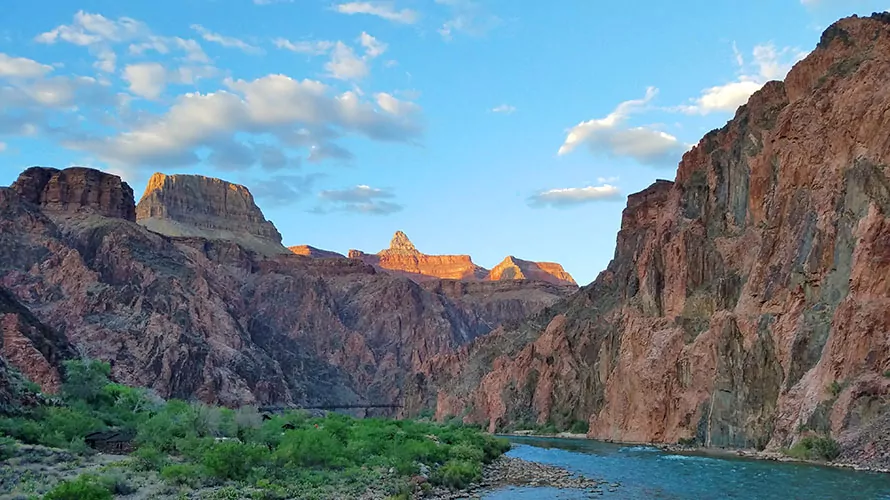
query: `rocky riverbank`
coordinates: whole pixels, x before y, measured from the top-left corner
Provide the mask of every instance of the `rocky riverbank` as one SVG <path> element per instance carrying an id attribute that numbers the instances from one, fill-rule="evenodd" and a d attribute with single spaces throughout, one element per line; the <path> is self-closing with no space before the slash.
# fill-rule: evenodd
<path id="1" fill-rule="evenodd" d="M 501 457 L 483 468 L 483 478 L 481 482 L 472 484 L 465 490 L 456 492 L 438 488 L 415 494 L 414 499 L 420 499 L 451 500 L 481 498 L 486 492 L 509 486 L 542 487 L 581 490 L 588 492 L 593 497 L 617 490 L 622 485 L 614 482 L 610 483 L 604 480 L 595 480 L 574 473 L 562 468 L 505 456 Z"/>
<path id="2" fill-rule="evenodd" d="M 669 453 L 692 453 L 725 457 L 734 456 L 760 460 L 783 462 L 805 463 L 830 467 L 848 468 L 859 471 L 867 472 L 890 473 L 890 468 L 876 467 L 867 466 L 855 463 L 842 461 L 827 461 L 807 460 L 793 457 L 777 451 L 763 451 L 743 449 L 728 449 L 708 448 L 670 444 L 651 444 L 649 445 Z"/>

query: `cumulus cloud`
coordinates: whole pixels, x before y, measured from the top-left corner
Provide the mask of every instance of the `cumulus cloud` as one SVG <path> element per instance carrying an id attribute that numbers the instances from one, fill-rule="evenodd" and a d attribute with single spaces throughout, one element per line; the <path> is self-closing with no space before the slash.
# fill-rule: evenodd
<path id="1" fill-rule="evenodd" d="M 167 84 L 167 71 L 160 63 L 140 63 L 126 66 L 123 73 L 122 78 L 129 83 L 129 87 L 130 91 L 137 95 L 145 98 L 154 100 L 160 96 Z"/>
<path id="2" fill-rule="evenodd" d="M 360 43 L 365 49 L 366 56 L 370 58 L 374 58 L 383 54 L 388 48 L 388 44 L 381 42 L 374 37 L 365 32 L 362 32 L 359 38 Z"/>
<path id="3" fill-rule="evenodd" d="M 403 210 L 403 206 L 387 200 L 395 197 L 394 193 L 385 189 L 373 188 L 367 185 L 359 185 L 352 188 L 337 190 L 325 190 L 320 192 L 318 196 L 322 203 L 311 211 L 319 214 L 335 212 L 349 212 L 374 215 L 388 215 Z"/>
<path id="4" fill-rule="evenodd" d="M 278 38 L 273 41 L 276 47 L 283 49 L 292 51 L 297 53 L 301 53 L 311 55 L 322 55 L 327 53 L 335 46 L 335 42 L 321 40 L 317 41 L 298 41 L 294 42 L 283 38 Z"/>
<path id="5" fill-rule="evenodd" d="M 558 151 L 559 156 L 568 154 L 581 145 L 587 146 L 592 152 L 631 158 L 642 164 L 658 166 L 676 163 L 686 148 L 676 137 L 661 131 L 647 127 L 626 128 L 624 124 L 629 116 L 644 109 L 657 94 L 657 89 L 649 87 L 643 99 L 626 101 L 618 105 L 613 112 L 603 118 L 582 122 L 570 129 L 564 142 Z"/>
<path id="6" fill-rule="evenodd" d="M 358 1 L 354 2 L 342 3 L 335 6 L 335 10 L 340 13 L 349 15 L 362 14 L 376 16 L 393 22 L 405 24 L 414 24 L 418 19 L 418 14 L 413 10 L 405 8 L 406 9 L 397 10 L 393 2 L 366 2 Z"/>
<path id="7" fill-rule="evenodd" d="M 42 64 L 30 59 L 10 56 L 4 53 L 0 53 L 0 78 L 18 78 L 29 79 L 42 77 L 53 70 L 52 66 Z"/>
<path id="8" fill-rule="evenodd" d="M 329 87 L 318 81 L 293 79 L 283 75 L 271 75 L 251 81 L 226 79 L 226 89 L 207 94 L 191 93 L 181 96 L 165 114 L 146 120 L 136 128 L 110 136 L 68 142 L 71 147 L 88 150 L 108 163 L 135 166 L 185 166 L 201 161 L 195 150 L 199 148 L 222 149 L 235 139 L 235 133 L 270 134 L 282 142 L 305 147 L 317 146 L 329 148 L 326 135 L 315 136 L 314 132 L 330 129 L 363 135 L 373 140 L 411 142 L 421 134 L 420 109 L 416 104 L 399 100 L 386 93 L 375 94 L 374 101 L 364 100 L 352 91 L 334 95 Z"/>
<path id="9" fill-rule="evenodd" d="M 689 104 L 678 106 L 673 109 L 688 114 L 696 114 L 705 115 L 715 112 L 733 112 L 740 106 L 746 103 L 752 94 L 759 90 L 767 82 L 771 80 L 783 79 L 788 72 L 795 63 L 806 57 L 807 52 L 787 47 L 778 50 L 773 44 L 756 45 L 752 51 L 752 63 L 746 64 L 745 57 L 733 43 L 734 60 L 739 68 L 739 75 L 736 81 L 704 89 L 699 97 L 692 99 Z"/>
<path id="10" fill-rule="evenodd" d="M 154 50 L 165 55 L 176 49 L 184 52 L 187 61 L 207 63 L 209 59 L 195 40 L 154 35 L 144 23 L 128 17 L 121 17 L 115 20 L 107 18 L 99 14 L 88 13 L 81 10 L 75 14 L 71 24 L 61 25 L 47 32 L 42 33 L 34 38 L 38 43 L 51 44 L 63 42 L 85 47 L 97 58 L 94 67 L 105 72 L 114 72 L 116 65 L 117 55 L 112 47 L 117 44 L 130 43 L 129 50 L 131 54 L 141 54 L 148 50 Z"/>
<path id="11" fill-rule="evenodd" d="M 357 56 L 352 48 L 338 41 L 335 45 L 329 62 L 325 64 L 325 68 L 331 77 L 344 80 L 359 80 L 367 76 L 369 70 L 365 59 Z"/>
<path id="12" fill-rule="evenodd" d="M 541 191 L 529 197 L 527 201 L 529 205 L 534 208 L 552 207 L 555 208 L 567 208 L 598 201 L 604 201 L 621 199 L 621 194 L 619 189 L 613 185 L 605 183 L 597 186 L 591 186 L 576 188 L 560 188 Z"/>
<path id="13" fill-rule="evenodd" d="M 507 114 L 511 114 L 517 110 L 514 106 L 506 104 L 502 104 L 491 109 L 492 112 L 497 113 Z"/>
<path id="14" fill-rule="evenodd" d="M 249 44 L 237 38 L 222 35 L 211 31 L 199 24 L 194 24 L 190 27 L 200 34 L 205 41 L 216 43 L 224 47 L 237 49 L 249 54 L 260 54 L 264 51 L 258 47 Z"/>

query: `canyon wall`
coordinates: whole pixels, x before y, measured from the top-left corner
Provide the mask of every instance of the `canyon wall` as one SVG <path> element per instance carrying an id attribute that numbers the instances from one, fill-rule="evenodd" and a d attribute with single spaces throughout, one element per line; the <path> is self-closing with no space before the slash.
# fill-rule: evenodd
<path id="1" fill-rule="evenodd" d="M 784 82 L 768 82 L 723 128 L 708 133 L 681 161 L 674 181 L 660 181 L 628 199 L 613 260 L 591 285 L 518 325 L 503 327 L 453 353 L 436 357 L 408 379 L 406 399 L 409 413 L 433 406 L 439 418 L 457 416 L 496 429 L 535 422 L 553 422 L 563 429 L 578 420 L 589 423 L 589 437 L 629 442 L 676 442 L 685 437 L 706 446 L 779 449 L 811 433 L 828 434 L 841 442 L 845 459 L 872 466 L 890 467 L 890 223 L 890 13 L 842 20 L 826 30 L 816 50 L 793 68 Z"/>
<path id="2" fill-rule="evenodd" d="M 401 397 L 404 376 L 435 355 L 450 351 L 505 322 L 516 322 L 570 294 L 574 290 L 545 284 L 487 283 L 485 287 L 464 288 L 443 282 L 424 286 L 347 258 L 312 258 L 285 250 L 273 225 L 266 220 L 245 187 L 197 176 L 154 176 L 136 211 L 131 188 L 118 177 L 92 169 L 76 168 L 64 170 L 33 168 L 23 173 L 11 188 L 0 188 L 0 356 L 50 392 L 59 386 L 59 361 L 76 353 L 110 362 L 116 381 L 152 388 L 165 397 L 192 398 L 232 406 L 247 404 L 312 404 L 397 403 Z M 52 349 L 39 339 L 58 331 L 60 348 Z"/>

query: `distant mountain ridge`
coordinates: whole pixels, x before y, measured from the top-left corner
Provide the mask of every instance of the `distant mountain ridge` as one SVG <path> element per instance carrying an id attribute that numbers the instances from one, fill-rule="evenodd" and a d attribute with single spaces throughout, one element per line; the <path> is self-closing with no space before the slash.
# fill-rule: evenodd
<path id="1" fill-rule="evenodd" d="M 359 250 L 349 250 L 348 258 L 361 261 L 384 271 L 403 275 L 419 282 L 434 279 L 450 279 L 472 281 L 531 280 L 542 281 L 556 285 L 577 286 L 575 280 L 558 263 L 526 261 L 509 255 L 491 271 L 474 263 L 469 255 L 430 255 L 422 253 L 417 249 L 404 232 L 398 230 L 392 238 L 389 248 L 382 250 L 376 254 L 368 254 Z"/>

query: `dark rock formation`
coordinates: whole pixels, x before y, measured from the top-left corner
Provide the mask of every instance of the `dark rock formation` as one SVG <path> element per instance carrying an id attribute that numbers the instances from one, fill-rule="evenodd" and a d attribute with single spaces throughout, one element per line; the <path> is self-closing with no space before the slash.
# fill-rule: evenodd
<path id="1" fill-rule="evenodd" d="M 46 212 L 69 214 L 89 212 L 108 217 L 122 218 L 131 221 L 135 220 L 134 200 L 132 188 L 117 176 L 93 169 L 77 167 L 60 170 L 53 168 L 33 167 L 24 171 L 11 187 L 25 200 L 39 206 Z"/>

